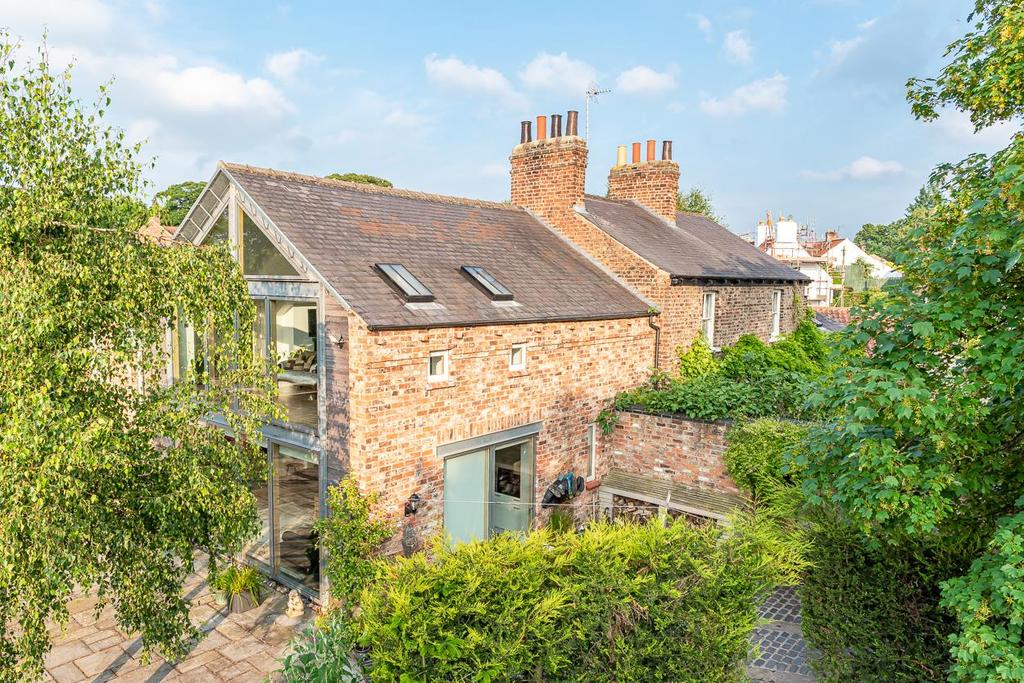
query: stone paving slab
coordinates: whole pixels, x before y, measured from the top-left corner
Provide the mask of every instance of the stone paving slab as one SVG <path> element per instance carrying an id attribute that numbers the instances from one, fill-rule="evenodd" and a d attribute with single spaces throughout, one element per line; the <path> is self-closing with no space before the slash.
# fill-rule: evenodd
<path id="1" fill-rule="evenodd" d="M 806 644 L 801 631 L 801 608 L 797 588 L 783 587 L 774 592 L 758 607 L 758 616 L 767 622 L 755 629 L 751 637 L 752 650 L 756 646 L 759 654 L 748 663 L 748 673 L 753 681 L 764 683 L 812 683 L 817 680 L 810 663 L 816 652 Z"/>
<path id="2" fill-rule="evenodd" d="M 274 680 L 274 672 L 293 635 L 303 628 L 314 617 L 310 607 L 297 625 L 284 617 L 288 596 L 269 589 L 261 606 L 242 614 L 231 615 L 215 604 L 215 597 L 206 584 L 202 575 L 198 574 L 187 582 L 184 588 L 192 603 L 191 616 L 204 635 L 181 661 L 171 663 L 155 655 L 148 663 L 143 663 L 141 639 L 118 630 L 111 608 L 107 608 L 97 617 L 95 611 L 96 599 L 89 597 L 76 598 L 71 604 L 71 618 L 66 628 L 54 627 L 54 645 L 46 658 L 44 680 L 66 683 L 117 681 L 131 683 L 157 683 L 162 681 L 218 683 Z"/>

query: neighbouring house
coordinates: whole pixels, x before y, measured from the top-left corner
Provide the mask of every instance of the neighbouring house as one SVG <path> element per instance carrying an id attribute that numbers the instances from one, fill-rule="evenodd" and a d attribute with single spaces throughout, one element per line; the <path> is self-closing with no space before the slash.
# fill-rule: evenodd
<path id="1" fill-rule="evenodd" d="M 559 116 L 551 138 L 524 141 L 512 153 L 512 204 L 497 203 L 384 188 L 222 162 L 174 237 L 197 244 L 228 243 L 239 260 L 257 310 L 255 337 L 258 349 L 277 366 L 278 390 L 287 419 L 267 426 L 262 435 L 271 476 L 255 491 L 263 523 L 261 535 L 245 550 L 248 559 L 282 582 L 316 596 L 322 568 L 312 525 L 325 511 L 325 488 L 349 473 L 364 491 L 378 493 L 384 513 L 405 521 L 388 548 L 410 550 L 440 531 L 457 541 L 531 528 L 543 513 L 541 505 L 550 486 L 568 473 L 589 484 L 572 503 L 594 501 L 599 478 L 610 470 L 599 462 L 597 416 L 615 394 L 645 381 L 652 366 L 673 363 L 674 349 L 703 333 L 724 344 L 747 332 L 769 339 L 792 329 L 801 310 L 802 277 L 706 219 L 674 213 L 678 166 L 669 158 L 616 167 L 609 199 L 583 194 L 587 145 L 577 135 L 573 111 L 564 137 Z M 171 379 L 179 380 L 202 359 L 203 339 L 191 327 L 179 325 L 172 344 Z"/>
<path id="2" fill-rule="evenodd" d="M 828 231 L 824 240 L 809 243 L 806 248 L 811 254 L 825 259 L 832 268 L 841 272 L 860 261 L 870 267 L 869 277 L 880 280 L 886 280 L 903 277 L 901 273 L 889 261 L 867 252 L 850 239 L 840 236 L 836 231 Z"/>
<path id="3" fill-rule="evenodd" d="M 820 255 L 816 255 L 799 239 L 799 225 L 791 218 L 781 218 L 776 224 L 762 220 L 757 225 L 755 241 L 756 246 L 764 252 L 804 274 L 808 278 L 804 292 L 807 303 L 814 308 L 828 307 L 832 305 L 834 293 L 841 290 L 842 285 L 835 283 L 828 259 Z"/>

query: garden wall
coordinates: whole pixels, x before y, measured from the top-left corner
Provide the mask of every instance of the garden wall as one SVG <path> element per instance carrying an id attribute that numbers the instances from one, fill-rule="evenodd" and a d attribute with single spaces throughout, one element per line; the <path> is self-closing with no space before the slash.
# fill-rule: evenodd
<path id="1" fill-rule="evenodd" d="M 611 469 L 669 480 L 675 483 L 727 494 L 738 494 L 738 489 L 725 470 L 724 453 L 727 447 L 726 433 L 731 421 L 699 421 L 676 415 L 643 413 L 635 409 L 617 412 L 619 420 L 612 433 L 603 437 L 602 444 L 601 472 L 606 473 Z"/>

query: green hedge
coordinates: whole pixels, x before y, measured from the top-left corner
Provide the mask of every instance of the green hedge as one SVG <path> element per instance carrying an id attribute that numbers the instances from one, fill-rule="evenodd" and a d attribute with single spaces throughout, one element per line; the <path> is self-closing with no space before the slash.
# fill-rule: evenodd
<path id="1" fill-rule="evenodd" d="M 510 535 L 436 551 L 380 564 L 382 574 L 363 595 L 359 640 L 369 649 L 372 681 L 673 681 L 741 681 L 749 636 L 756 622 L 755 598 L 776 585 L 784 572 L 784 553 L 774 543 L 773 531 L 752 518 L 739 518 L 727 533 L 714 525 L 697 529 L 681 521 L 669 526 L 596 524 L 578 535 L 538 531 L 522 539 Z"/>
<path id="2" fill-rule="evenodd" d="M 946 681 L 951 663 L 948 635 L 957 629 L 953 616 L 939 606 L 941 580 L 964 573 L 972 555 L 948 541 L 930 544 L 905 538 L 897 545 L 879 544 L 832 514 L 828 520 L 819 520 L 809 555 L 811 565 L 801 591 L 804 636 L 822 655 L 814 664 L 822 681 L 908 682 L 915 681 Z"/>

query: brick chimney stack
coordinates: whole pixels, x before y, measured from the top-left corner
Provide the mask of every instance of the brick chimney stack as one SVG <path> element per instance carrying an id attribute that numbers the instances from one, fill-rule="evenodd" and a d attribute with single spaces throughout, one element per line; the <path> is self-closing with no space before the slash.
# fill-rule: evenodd
<path id="1" fill-rule="evenodd" d="M 532 137 L 531 122 L 522 121 L 521 142 L 513 150 L 510 157 L 511 169 L 511 200 L 513 204 L 529 209 L 556 228 L 563 229 L 575 220 L 573 206 L 583 205 L 587 154 L 586 142 L 577 134 L 578 116 L 577 111 L 569 111 L 566 117 L 565 135 L 562 134 L 562 117 L 556 114 L 552 115 L 550 137 L 547 128 L 548 116 L 537 116 L 537 138 Z"/>
<path id="2" fill-rule="evenodd" d="M 672 141 L 664 141 L 662 147 L 662 156 L 660 160 L 655 159 L 655 140 L 648 140 L 646 147 L 646 160 L 640 160 L 641 143 L 633 143 L 632 163 L 624 164 L 624 153 L 620 151 L 617 165 L 610 170 L 608 180 L 608 194 L 609 198 L 633 200 L 643 205 L 672 223 L 676 221 L 676 201 L 679 185 L 680 172 L 678 164 L 672 160 Z"/>

